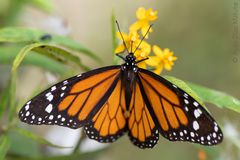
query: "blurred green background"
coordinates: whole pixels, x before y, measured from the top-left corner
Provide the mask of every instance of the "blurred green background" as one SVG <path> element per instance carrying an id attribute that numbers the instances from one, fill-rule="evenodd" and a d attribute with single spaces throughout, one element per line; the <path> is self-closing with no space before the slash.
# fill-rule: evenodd
<path id="1" fill-rule="evenodd" d="M 125 0 L 107 0 L 95 1 L 91 0 L 87 1 L 79 0 L 55 0 L 51 1 L 43 0 L 25 0 L 21 1 L 15 0 L 0 0 L 0 27 L 14 26 L 31 27 L 43 30 L 47 33 L 52 33 L 67 36 L 80 43 L 87 48 L 91 49 L 102 60 L 101 64 L 85 56 L 80 56 L 85 65 L 94 68 L 112 64 L 113 57 L 112 53 L 111 24 L 111 18 L 113 11 L 120 24 L 123 31 L 127 32 L 128 27 L 136 20 L 135 13 L 138 7 L 152 8 L 158 11 L 158 18 L 153 27 L 154 31 L 150 36 L 149 40 L 151 44 L 156 44 L 163 48 L 170 48 L 178 58 L 171 72 L 165 72 L 162 74 L 171 75 L 180 79 L 198 84 L 222 91 L 232 95 L 237 98 L 240 98 L 240 89 L 239 85 L 240 79 L 240 0 L 210 0 L 197 1 L 185 0 L 181 1 L 173 0 L 164 0 L 158 1 L 148 0 L 135 0 L 131 1 Z M 198 154 L 205 153 L 208 160 L 216 159 L 221 160 L 235 160 L 240 159 L 239 127 L 239 114 L 235 112 L 225 109 L 220 109 L 214 105 L 206 104 L 213 116 L 224 129 L 225 138 L 223 143 L 215 147 L 204 147 L 187 143 L 176 142 L 174 143 L 168 141 L 161 137 L 155 148 L 146 150 L 141 150 L 131 144 L 126 135 L 115 143 L 105 146 L 101 149 L 93 148 L 94 152 L 85 151 L 78 155 L 55 157 L 49 157 L 49 159 L 94 159 L 99 160 L 103 159 L 116 160 L 124 159 L 129 160 L 134 159 L 143 160 L 147 159 L 156 160 L 195 159 L 203 160 Z M 23 65 L 19 71 L 17 85 L 17 98 L 21 101 L 26 100 L 35 92 L 45 88 L 50 84 L 74 74 L 82 72 L 83 70 L 72 67 L 69 72 L 62 74 L 58 74 L 47 71 L 33 65 Z M 11 141 L 7 159 L 40 159 L 48 159 L 40 157 L 53 155 L 58 156 L 65 154 L 69 155 L 71 151 L 65 152 L 66 149 L 52 149 L 43 145 L 39 145 L 36 141 L 12 132 L 9 136 Z M 66 135 L 63 127 L 47 127 L 43 126 L 39 127 L 28 126 L 16 120 L 17 125 L 47 139 L 57 145 L 68 146 L 73 146 L 78 140 L 78 136 L 72 136 L 80 132 L 68 130 Z M 2 93 L 7 85 L 10 74 L 11 65 L 10 61 L 0 61 L 0 92 Z M 81 145 L 82 150 L 86 150 L 92 145 L 91 142 L 87 142 Z M 1 126 L 5 126 L 7 119 L 4 115 L 1 121 Z M 54 135 L 62 133 L 62 137 L 54 139 Z M 64 143 L 62 139 L 72 143 Z M 1 134 L 5 131 L 1 129 Z"/>

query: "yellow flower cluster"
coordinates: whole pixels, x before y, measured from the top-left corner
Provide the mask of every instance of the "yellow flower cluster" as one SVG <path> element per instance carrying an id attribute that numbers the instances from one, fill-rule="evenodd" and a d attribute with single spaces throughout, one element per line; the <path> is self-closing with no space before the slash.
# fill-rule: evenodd
<path id="1" fill-rule="evenodd" d="M 141 60 L 148 57 L 149 59 L 141 62 L 137 65 L 141 68 L 145 69 L 149 67 L 153 68 L 153 69 L 156 74 L 160 74 L 161 73 L 163 69 L 170 70 L 171 70 L 173 65 L 174 65 L 174 61 L 178 58 L 174 56 L 172 50 L 171 52 L 169 48 L 162 49 L 156 45 L 151 46 L 151 45 L 144 40 L 142 42 L 140 46 L 138 48 L 138 46 L 141 41 L 141 37 L 143 37 L 147 32 L 149 28 L 151 23 L 157 19 L 157 11 L 153 11 L 152 7 L 146 10 L 146 9 L 142 7 L 141 7 L 136 11 L 136 15 L 138 20 L 129 27 L 129 34 L 123 33 L 122 31 L 122 35 L 126 45 L 128 51 L 133 52 L 136 57 L 137 60 Z M 125 51 L 126 49 L 124 44 L 122 43 L 116 48 L 115 53 L 120 53 Z M 122 40 L 121 36 L 119 32 L 116 33 L 117 37 L 121 40 Z M 150 27 L 149 33 L 153 31 Z M 145 39 L 147 39 L 149 35 L 146 35 Z M 152 51 L 154 55 L 150 55 Z"/>

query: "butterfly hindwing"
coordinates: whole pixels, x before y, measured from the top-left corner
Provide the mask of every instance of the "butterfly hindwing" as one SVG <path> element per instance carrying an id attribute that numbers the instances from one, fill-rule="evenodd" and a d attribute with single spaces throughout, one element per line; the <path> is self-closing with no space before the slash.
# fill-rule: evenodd
<path id="1" fill-rule="evenodd" d="M 129 136 L 132 142 L 137 146 L 141 148 L 151 148 L 155 146 L 153 145 L 156 145 L 159 138 L 159 130 L 158 130 L 155 122 L 154 121 L 146 104 L 146 102 L 140 89 L 139 83 L 135 81 L 135 86 L 134 86 L 130 104 L 129 109 L 128 127 L 129 131 Z"/>
<path id="2" fill-rule="evenodd" d="M 90 124 L 86 125 L 84 128 L 85 132 L 88 136 L 89 138 L 94 139 L 100 142 L 112 142 L 118 139 L 126 130 L 126 119 L 124 115 L 126 111 L 125 92 L 125 90 L 122 82 L 120 78 L 116 86 L 108 99 L 98 112 L 95 115 L 92 119 Z"/>
<path id="3" fill-rule="evenodd" d="M 19 116 L 20 120 L 29 124 L 34 124 L 39 125 L 43 124 L 50 125 L 54 124 L 72 128 L 78 128 L 88 123 L 91 118 L 95 115 L 108 98 L 115 87 L 118 81 L 120 74 L 120 66 L 110 66 L 90 71 L 77 76 L 72 77 L 57 84 L 44 91 L 25 104 L 23 108 L 19 112 Z"/>
<path id="4" fill-rule="evenodd" d="M 205 109 L 193 98 L 188 94 L 181 89 L 176 86 L 163 78 L 149 71 L 143 69 L 139 69 L 139 78 L 141 90 L 145 96 L 145 101 L 148 102 L 148 108 L 153 109 L 152 116 L 157 120 L 160 132 L 163 136 L 171 141 L 187 141 L 204 145 L 214 145 L 219 143 L 223 140 L 223 135 L 220 129 L 215 121 Z"/>

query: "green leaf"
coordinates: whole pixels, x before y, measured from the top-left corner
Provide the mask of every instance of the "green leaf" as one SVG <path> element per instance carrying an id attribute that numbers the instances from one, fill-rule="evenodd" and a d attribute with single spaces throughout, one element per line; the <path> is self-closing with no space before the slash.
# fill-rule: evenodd
<path id="1" fill-rule="evenodd" d="M 9 96 L 7 104 L 9 104 L 9 114 L 8 112 L 9 118 L 10 123 L 13 119 L 15 113 L 16 107 L 16 72 L 12 72 L 11 75 L 9 86 Z"/>
<path id="2" fill-rule="evenodd" d="M 11 25 L 15 25 L 21 12 L 26 4 L 26 1 L 24 0 L 18 1 L 20 0 L 10 0 L 10 1 L 8 0 L 8 5 L 4 13 L 1 15 L 0 20 L 0 25 L 3 26 Z M 1 4 L 5 2 L 0 1 L 1 5 L 5 5 L 3 4 Z"/>
<path id="3" fill-rule="evenodd" d="M 198 85 L 190 83 L 189 84 L 189 85 L 201 98 L 204 102 L 210 103 L 215 105 L 221 108 L 227 108 L 236 112 L 239 112 L 240 114 L 240 100 L 237 99 L 225 93 L 212 89 Z"/>
<path id="4" fill-rule="evenodd" d="M 52 147 L 59 148 L 73 148 L 71 147 L 67 147 L 56 145 L 41 137 L 33 133 L 23 129 L 19 128 L 16 128 L 12 129 L 12 131 L 16 131 L 15 132 L 27 137 L 41 144 L 47 145 Z"/>
<path id="5" fill-rule="evenodd" d="M 97 54 L 93 52 L 79 43 L 69 38 L 57 35 L 53 35 L 52 41 L 57 44 L 79 52 L 86 55 L 87 56 L 101 63 L 102 62 L 100 58 L 96 55 Z"/>
<path id="6" fill-rule="evenodd" d="M 67 66 L 59 62 L 48 58 L 47 56 L 39 54 L 35 52 L 34 54 L 28 54 L 24 59 L 22 63 L 25 65 L 34 65 L 42 68 L 54 73 L 63 74 L 67 72 L 68 72 L 68 70 Z M 12 63 L 20 50 L 21 50 L 22 46 L 21 47 L 19 46 L 12 45 L 10 46 L 1 46 L 0 51 L 0 63 L 3 64 L 12 64 Z M 34 52 L 32 51 L 31 51 L 32 53 Z"/>
<path id="7" fill-rule="evenodd" d="M 9 149 L 7 158 L 9 159 L 10 154 L 11 155 L 15 155 L 15 157 L 25 156 L 30 158 L 35 158 L 41 156 L 41 153 L 39 143 L 29 138 L 24 135 L 18 133 L 10 130 L 9 129 L 7 134 L 10 140 L 10 144 L 11 144 Z"/>
<path id="8" fill-rule="evenodd" d="M 83 65 L 80 61 L 78 57 L 73 55 L 69 52 L 65 50 L 54 46 L 48 45 L 41 43 L 35 43 L 28 45 L 21 49 L 17 56 L 16 57 L 13 62 L 11 73 L 10 86 L 10 103 L 9 101 L 10 106 L 9 113 L 9 118 L 11 122 L 13 119 L 13 115 L 15 114 L 16 110 L 15 98 L 16 96 L 16 83 L 17 73 L 17 69 L 22 62 L 25 57 L 29 54 L 31 50 L 35 51 L 41 54 L 45 55 L 63 63 L 66 63 L 70 61 L 73 62 L 79 66 L 86 70 L 90 69 L 89 68 Z"/>
<path id="9" fill-rule="evenodd" d="M 0 98 L 0 118 L 1 118 L 4 112 L 8 105 L 10 93 L 9 95 L 9 89 L 10 91 L 9 84 L 2 92 L 2 94 Z"/>
<path id="10" fill-rule="evenodd" d="M 25 43 L 42 42 L 41 38 L 46 35 L 46 34 L 50 36 L 48 43 L 53 44 L 59 45 L 75 51 L 77 51 L 99 62 L 101 62 L 100 58 L 94 53 L 90 50 L 79 43 L 71 39 L 66 37 L 53 34 L 49 34 L 43 31 L 35 29 L 30 28 L 14 27 L 6 27 L 8 28 L 4 28 L 0 29 L 0 42 L 19 43 Z"/>
<path id="11" fill-rule="evenodd" d="M 69 71 L 68 67 L 57 61 L 50 59 L 44 55 L 39 54 L 35 52 L 35 54 L 27 54 L 24 58 L 22 62 L 24 64 L 30 64 L 35 65 L 55 73 L 63 74 Z M 1 117 L 5 110 L 7 106 L 11 106 L 9 113 L 11 118 L 15 112 L 15 105 L 16 107 L 14 96 L 15 98 L 15 81 L 16 77 L 15 73 L 12 73 L 12 77 L 11 78 L 10 83 L 3 91 L 0 100 L 0 117 Z M 20 46 L 5 46 L 5 45 L 0 48 L 0 63 L 5 64 L 12 64 L 20 49 Z M 34 51 L 30 51 L 29 53 L 34 53 Z M 9 105 L 7 104 L 12 103 Z M 56 52 L 58 51 L 57 49 Z"/>
<path id="12" fill-rule="evenodd" d="M 70 52 L 68 51 L 55 46 L 38 43 L 38 45 L 34 45 L 34 49 L 33 47 L 32 50 L 44 55 L 45 55 L 52 58 L 56 60 L 64 63 L 67 64 L 67 62 L 74 62 L 76 64 L 84 70 L 90 70 L 90 68 L 82 64 L 82 63 L 78 57 L 74 55 Z M 35 44 L 37 44 L 36 42 Z"/>
<path id="13" fill-rule="evenodd" d="M 185 82 L 174 77 L 166 76 L 163 77 L 165 78 L 182 89 L 190 95 L 200 103 L 204 106 L 203 102 L 213 104 L 221 108 L 227 108 L 236 112 L 239 112 L 240 114 L 240 100 L 237 99 L 227 94 L 220 91 L 219 91 L 205 87 L 191 83 L 185 83 Z"/>
<path id="14" fill-rule="evenodd" d="M 22 157 L 17 157 L 13 155 L 8 155 L 8 160 L 34 160 L 32 159 L 37 160 L 92 160 L 96 159 L 103 153 L 104 149 L 100 150 L 90 152 L 78 153 L 66 155 L 61 155 L 51 156 L 47 155 L 47 156 L 42 155 L 38 157 L 30 158 L 26 156 Z"/>
<path id="15" fill-rule="evenodd" d="M 0 29 L 0 42 L 12 42 L 17 43 L 30 42 L 34 42 L 39 41 L 41 36 L 47 33 L 45 33 L 45 32 L 30 28 L 12 27 L 8 27 Z"/>
<path id="16" fill-rule="evenodd" d="M 86 70 L 90 69 L 89 68 L 83 65 L 78 57 L 73 55 L 69 52 L 63 49 L 51 45 L 47 45 L 43 43 L 34 43 L 29 45 L 28 45 L 21 49 L 21 50 L 18 54 L 14 60 L 12 68 L 12 72 L 14 72 L 22 62 L 25 57 L 25 56 L 29 54 L 31 50 L 47 56 L 51 58 L 66 64 L 67 63 L 70 61 L 71 62 L 73 62 L 81 67 Z"/>
<path id="17" fill-rule="evenodd" d="M 49 12 L 53 9 L 53 2 L 52 2 L 49 0 L 1 0 L 0 3 L 1 5 L 0 9 L 1 9 L 0 13 L 1 11 L 0 17 L 1 15 L 0 21 L 0 25 L 3 26 L 10 26 L 15 25 L 18 20 L 19 15 L 22 15 L 22 11 L 24 10 L 27 5 L 28 7 L 30 3 L 31 4 L 37 8 L 38 8 L 44 11 Z M 6 3 L 8 4 L 5 4 Z"/>
<path id="18" fill-rule="evenodd" d="M 0 140 L 0 160 L 4 160 L 10 146 L 10 142 L 8 137 L 5 135 L 1 135 Z"/>
<path id="19" fill-rule="evenodd" d="M 53 2 L 52 2 L 49 0 L 30 0 L 32 1 L 28 1 L 36 7 L 44 11 L 49 12 L 53 10 L 54 6 Z"/>

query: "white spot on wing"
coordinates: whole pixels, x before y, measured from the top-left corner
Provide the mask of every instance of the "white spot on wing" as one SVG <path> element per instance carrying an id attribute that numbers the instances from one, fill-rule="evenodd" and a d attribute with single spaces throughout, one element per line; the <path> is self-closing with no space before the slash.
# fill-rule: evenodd
<path id="1" fill-rule="evenodd" d="M 56 90 L 56 86 L 54 86 L 51 88 L 51 92 L 52 91 Z"/>
<path id="2" fill-rule="evenodd" d="M 51 93 L 51 92 L 49 92 L 44 95 L 47 97 L 52 94 Z"/>
<path id="3" fill-rule="evenodd" d="M 207 140 L 210 140 L 211 139 L 209 135 L 207 136 Z"/>
<path id="4" fill-rule="evenodd" d="M 197 121 L 194 121 L 193 124 L 193 128 L 195 131 L 199 130 L 199 125 Z"/>
<path id="5" fill-rule="evenodd" d="M 51 113 L 51 112 L 53 108 L 52 104 L 49 104 L 45 109 L 46 112 Z"/>
<path id="6" fill-rule="evenodd" d="M 53 95 L 51 94 L 46 98 L 51 102 L 53 99 Z"/>
<path id="7" fill-rule="evenodd" d="M 202 113 L 200 109 L 195 109 L 194 112 L 195 119 L 196 118 L 200 117 L 201 113 Z M 199 111 L 200 111 L 200 112 L 199 113 Z"/>
<path id="8" fill-rule="evenodd" d="M 196 135 L 192 132 L 190 133 L 191 137 L 194 137 Z"/>
<path id="9" fill-rule="evenodd" d="M 68 81 L 66 79 L 63 83 L 64 85 L 68 84 Z"/>
<path id="10" fill-rule="evenodd" d="M 64 93 L 61 93 L 60 97 L 63 97 L 64 95 Z"/>
<path id="11" fill-rule="evenodd" d="M 51 120 L 55 117 L 52 115 L 51 115 L 49 116 L 49 120 Z"/>
<path id="12" fill-rule="evenodd" d="M 215 132 L 213 134 L 214 139 L 215 138 L 217 137 L 217 136 Z"/>
<path id="13" fill-rule="evenodd" d="M 183 136 L 183 132 L 180 132 L 180 136 Z"/>
<path id="14" fill-rule="evenodd" d="M 195 101 L 194 100 L 193 105 L 197 107 L 199 104 Z"/>
<path id="15" fill-rule="evenodd" d="M 184 103 L 187 104 L 189 104 L 189 101 L 185 99 L 184 98 Z"/>
<path id="16" fill-rule="evenodd" d="M 218 132 L 218 127 L 216 125 L 214 128 L 215 132 Z"/>
<path id="17" fill-rule="evenodd" d="M 29 110 L 28 112 L 26 112 L 25 116 L 29 116 L 30 114 Z"/>
<path id="18" fill-rule="evenodd" d="M 188 94 L 184 93 L 184 97 L 187 98 L 188 98 Z"/>
<path id="19" fill-rule="evenodd" d="M 29 110 L 29 105 L 26 105 L 25 108 L 26 111 Z"/>

